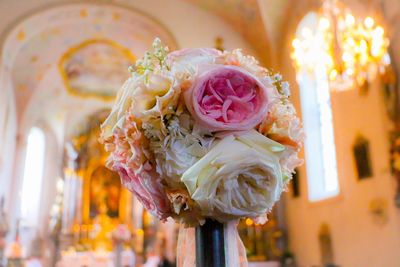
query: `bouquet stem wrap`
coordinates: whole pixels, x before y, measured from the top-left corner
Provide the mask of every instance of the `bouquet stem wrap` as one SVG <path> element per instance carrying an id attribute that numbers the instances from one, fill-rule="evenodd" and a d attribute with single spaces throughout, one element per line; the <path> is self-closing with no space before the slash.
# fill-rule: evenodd
<path id="1" fill-rule="evenodd" d="M 246 267 L 248 266 L 245 248 L 239 236 L 237 229 L 238 222 L 236 219 L 223 224 L 218 222 L 207 219 L 205 225 L 194 228 L 186 228 L 182 225 L 179 231 L 177 253 L 177 267 Z"/>

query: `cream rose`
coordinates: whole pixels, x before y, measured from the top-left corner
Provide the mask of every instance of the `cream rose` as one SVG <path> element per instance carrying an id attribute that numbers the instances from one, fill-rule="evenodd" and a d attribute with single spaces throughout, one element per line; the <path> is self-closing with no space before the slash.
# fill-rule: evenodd
<path id="1" fill-rule="evenodd" d="M 127 80 L 118 94 L 116 102 L 109 116 L 102 125 L 102 137 L 105 139 L 109 138 L 116 129 L 123 129 L 126 121 L 124 114 L 129 111 L 134 117 L 146 121 L 151 117 L 162 116 L 171 111 L 178 101 L 180 93 L 180 89 L 173 86 L 174 80 L 170 75 L 159 73 L 157 74 L 151 73 L 146 76 L 140 77 L 132 77 Z"/>
<path id="2" fill-rule="evenodd" d="M 211 216 L 221 221 L 244 217 L 256 217 L 265 215 L 279 198 L 283 188 L 283 178 L 279 161 L 281 153 L 285 150 L 284 146 L 266 137 L 254 130 L 246 132 L 240 132 L 234 135 L 226 136 L 201 159 L 183 174 L 182 179 L 192 198 L 200 206 L 203 216 Z"/>

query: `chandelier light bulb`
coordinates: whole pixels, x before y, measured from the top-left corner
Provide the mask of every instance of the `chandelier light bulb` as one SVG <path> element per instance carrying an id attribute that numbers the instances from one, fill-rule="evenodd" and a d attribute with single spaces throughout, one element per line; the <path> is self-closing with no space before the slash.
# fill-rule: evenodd
<path id="1" fill-rule="evenodd" d="M 372 80 L 377 72 L 367 73 L 369 69 L 375 69 L 382 70 L 387 64 L 389 40 L 385 36 L 385 29 L 375 21 L 373 17 L 369 16 L 362 18 L 356 18 L 351 13 L 343 4 L 338 1 L 332 1 L 326 0 L 317 15 L 317 24 L 315 28 L 308 26 L 303 28 L 298 36 L 292 42 L 293 49 L 292 57 L 295 63 L 295 66 L 298 71 L 306 70 L 311 73 L 315 73 L 316 68 L 324 67 L 330 82 L 330 86 L 333 90 L 346 88 L 350 89 L 356 86 L 362 87 L 365 82 Z"/>
<path id="2" fill-rule="evenodd" d="M 345 20 L 347 26 L 353 26 L 355 23 L 355 19 L 353 15 L 349 14 L 347 14 Z"/>
<path id="3" fill-rule="evenodd" d="M 329 29 L 330 25 L 330 23 L 329 19 L 328 19 L 325 17 L 321 17 L 319 21 L 319 26 L 320 30 L 325 30 Z"/>
<path id="4" fill-rule="evenodd" d="M 366 17 L 364 21 L 365 28 L 366 26 L 369 30 L 370 29 L 373 27 L 375 22 L 374 23 L 374 19 L 370 17 Z"/>

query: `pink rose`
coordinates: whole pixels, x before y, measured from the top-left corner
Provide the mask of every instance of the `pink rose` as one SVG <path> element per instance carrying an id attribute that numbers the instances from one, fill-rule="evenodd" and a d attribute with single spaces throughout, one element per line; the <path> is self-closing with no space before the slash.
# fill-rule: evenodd
<path id="1" fill-rule="evenodd" d="M 188 108 L 194 118 L 202 125 L 212 131 L 237 130 L 248 130 L 260 124 L 267 114 L 269 98 L 267 92 L 267 88 L 254 76 L 246 71 L 234 66 L 219 65 L 201 74 L 191 87 L 185 94 L 185 101 Z"/>
<path id="2" fill-rule="evenodd" d="M 149 212 L 160 219 L 164 220 L 171 215 L 171 208 L 170 203 L 165 192 L 159 176 L 154 170 L 144 170 L 137 172 L 131 169 L 121 165 L 116 164 L 113 166 L 113 170 L 117 171 L 121 179 L 122 185 L 130 191 L 135 194 L 137 198 Z"/>
<path id="3" fill-rule="evenodd" d="M 105 143 L 113 142 L 106 147 L 111 154 L 107 162 L 107 166 L 118 173 L 121 179 L 122 185 L 134 194 L 147 210 L 160 219 L 165 219 L 171 215 L 172 208 L 164 189 L 160 177 L 155 170 L 154 166 L 150 163 L 149 154 L 145 145 L 146 143 L 145 138 L 139 129 L 138 131 L 135 121 L 130 117 L 128 111 L 126 118 L 124 129 L 118 129 L 115 131 L 112 139 Z"/>

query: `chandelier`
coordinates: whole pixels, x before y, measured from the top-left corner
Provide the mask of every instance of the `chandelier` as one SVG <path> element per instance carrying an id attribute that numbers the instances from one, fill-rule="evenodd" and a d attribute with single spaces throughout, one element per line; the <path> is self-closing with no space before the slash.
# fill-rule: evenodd
<path id="1" fill-rule="evenodd" d="M 364 19 L 357 19 L 351 13 L 343 4 L 335 0 L 326 0 L 315 18 L 314 16 L 314 23 L 306 23 L 292 43 L 293 48 L 292 57 L 295 66 L 298 71 L 307 71 L 312 73 L 323 70 L 327 77 L 332 90 L 344 90 L 356 87 L 362 88 L 367 84 L 366 82 L 373 80 L 378 72 L 384 71 L 386 65 L 390 64 L 390 59 L 387 50 L 389 42 L 385 36 L 385 32 L 382 26 L 378 25 L 372 17 L 367 17 Z"/>

